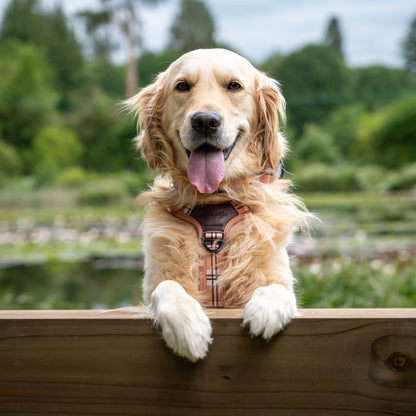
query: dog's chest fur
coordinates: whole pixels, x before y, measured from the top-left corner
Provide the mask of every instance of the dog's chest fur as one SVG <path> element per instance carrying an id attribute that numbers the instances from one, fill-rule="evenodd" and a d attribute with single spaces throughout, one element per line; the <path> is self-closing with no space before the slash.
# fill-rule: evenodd
<path id="1" fill-rule="evenodd" d="M 229 201 L 224 203 L 198 205 L 192 208 L 186 207 L 172 212 L 172 215 L 185 221 L 193 225 L 206 252 L 201 261 L 199 269 L 199 290 L 201 293 L 205 307 L 219 308 L 224 307 L 224 292 L 218 284 L 221 274 L 221 269 L 225 261 L 225 256 L 223 250 L 225 244 L 230 230 L 237 222 L 241 221 L 250 210 L 249 207 Z"/>

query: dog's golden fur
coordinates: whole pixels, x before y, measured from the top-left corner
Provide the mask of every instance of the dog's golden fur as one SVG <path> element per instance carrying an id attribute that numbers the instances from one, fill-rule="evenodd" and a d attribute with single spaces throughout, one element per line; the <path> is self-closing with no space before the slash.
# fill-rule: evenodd
<path id="1" fill-rule="evenodd" d="M 194 51 L 183 56 L 157 77 L 156 81 L 130 100 L 128 104 L 138 116 L 142 131 L 137 143 L 151 168 L 159 170 L 161 175 L 154 183 L 152 189 L 141 197 L 151 208 L 144 222 L 145 246 L 145 271 L 144 294 L 146 302 L 150 302 L 152 294 L 161 282 L 169 280 L 179 283 L 192 298 L 201 300 L 198 289 L 200 260 L 206 253 L 191 225 L 173 216 L 170 212 L 181 207 L 220 202 L 230 200 L 249 206 L 251 211 L 244 219 L 232 228 L 224 248 L 225 258 L 218 284 L 225 290 L 225 308 L 243 308 L 251 299 L 256 289 L 275 284 L 281 285 L 293 294 L 293 280 L 285 248 L 296 225 L 305 223 L 308 215 L 299 200 L 288 192 L 288 180 L 276 180 L 271 184 L 263 184 L 258 179 L 259 174 L 267 165 L 275 169 L 286 152 L 286 142 L 279 130 L 279 117 L 284 120 L 285 102 L 280 92 L 278 83 L 256 69 L 245 59 L 229 51 L 215 49 Z M 223 118 L 222 148 L 230 147 L 236 139 L 235 146 L 225 164 L 225 174 L 217 193 L 200 193 L 187 176 L 188 158 L 186 150 L 192 150 L 189 123 L 191 115 L 200 110 L 218 112 Z M 185 81 L 190 90 L 178 91 L 177 84 Z M 227 86 L 236 81 L 241 88 L 231 91 Z"/>

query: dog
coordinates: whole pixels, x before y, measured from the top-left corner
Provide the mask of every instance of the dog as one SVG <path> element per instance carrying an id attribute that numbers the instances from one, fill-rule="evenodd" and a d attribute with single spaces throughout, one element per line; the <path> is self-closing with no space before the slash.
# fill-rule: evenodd
<path id="1" fill-rule="evenodd" d="M 222 49 L 201 49 L 187 53 L 172 63 L 166 71 L 158 75 L 154 83 L 146 87 L 128 101 L 127 105 L 137 118 L 141 131 L 136 141 L 150 168 L 160 173 L 149 191 L 140 197 L 150 207 L 143 224 L 145 258 L 143 292 L 145 301 L 155 316 L 155 322 L 168 346 L 178 355 L 194 362 L 206 357 L 212 338 L 212 329 L 205 307 L 244 308 L 243 326 L 247 326 L 251 336 L 269 340 L 286 326 L 297 313 L 294 283 L 286 247 L 295 228 L 308 222 L 308 212 L 299 199 L 288 191 L 289 181 L 273 177 L 273 172 L 279 168 L 287 150 L 286 140 L 280 130 L 280 124 L 285 121 L 285 101 L 279 89 L 279 83 L 253 67 L 249 61 L 235 53 Z"/>

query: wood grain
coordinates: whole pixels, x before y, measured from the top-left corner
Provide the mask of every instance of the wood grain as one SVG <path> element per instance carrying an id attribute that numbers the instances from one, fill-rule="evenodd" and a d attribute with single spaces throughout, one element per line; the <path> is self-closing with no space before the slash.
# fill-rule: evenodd
<path id="1" fill-rule="evenodd" d="M 242 310 L 208 310 L 214 329 L 214 340 L 207 359 L 194 365 L 173 355 L 152 325 L 151 316 L 143 309 L 110 311 L 0 311 L 0 415 L 213 415 L 416 415 L 416 309 L 343 309 L 305 310 L 282 333 L 269 343 L 250 338 L 245 330 L 241 328 Z"/>

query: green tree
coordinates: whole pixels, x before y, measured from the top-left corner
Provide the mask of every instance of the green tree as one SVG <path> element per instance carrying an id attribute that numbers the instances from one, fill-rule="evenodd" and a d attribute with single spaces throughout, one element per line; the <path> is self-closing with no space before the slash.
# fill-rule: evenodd
<path id="1" fill-rule="evenodd" d="M 136 156 L 134 146 L 132 139 L 136 134 L 136 129 L 135 122 L 131 119 L 127 118 L 121 111 L 118 100 L 112 99 L 105 94 L 99 87 L 87 88 L 78 96 L 79 104 L 77 108 L 66 120 L 66 126 L 74 130 L 81 140 L 85 149 L 82 160 L 83 167 L 100 172 L 117 171 L 134 168 L 137 163 L 135 160 Z"/>
<path id="2" fill-rule="evenodd" d="M 0 140 L 0 186 L 11 176 L 13 176 L 21 172 L 21 160 L 18 154 L 17 149 L 4 141 Z"/>
<path id="3" fill-rule="evenodd" d="M 57 83 L 57 86 L 62 93 L 60 107 L 65 110 L 69 108 L 69 95 L 71 90 L 81 82 L 84 63 L 84 58 L 82 52 L 82 46 L 78 41 L 61 7 L 57 7 L 46 14 L 47 39 L 44 44 L 46 49 L 46 54 L 49 62 L 54 71 Z"/>
<path id="4" fill-rule="evenodd" d="M 357 143 L 357 134 L 361 120 L 365 113 L 365 107 L 361 104 L 348 104 L 340 107 L 331 112 L 327 120 L 323 125 L 324 130 L 333 137 L 333 143 L 336 148 L 338 153 L 342 158 L 347 160 L 352 158 L 354 149 Z"/>
<path id="5" fill-rule="evenodd" d="M 213 18 L 210 12 L 204 3 L 199 0 L 181 0 L 180 10 L 176 16 L 170 30 L 170 35 L 169 48 L 181 52 L 181 53 L 200 48 L 210 48 L 215 46 L 214 34 L 215 32 L 215 26 Z"/>
<path id="6" fill-rule="evenodd" d="M 53 71 L 52 79 L 56 87 L 61 93 L 61 99 L 59 105 L 64 109 L 68 107 L 68 93 L 79 82 L 83 65 L 82 48 L 69 24 L 65 15 L 59 6 L 49 12 L 41 8 L 40 3 L 36 0 L 12 0 L 5 11 L 0 32 L 0 43 L 5 43 L 10 40 L 17 40 L 26 44 L 32 45 L 39 49 Z"/>
<path id="7" fill-rule="evenodd" d="M 89 37 L 89 47 L 91 56 L 96 59 L 109 62 L 111 59 L 111 54 L 116 45 L 112 40 L 111 32 L 109 26 L 111 22 L 111 13 L 109 9 L 105 8 L 97 11 L 93 10 L 84 10 L 77 13 L 77 16 L 83 20 L 85 24 L 86 31 Z"/>
<path id="8" fill-rule="evenodd" d="M 324 45 L 330 48 L 335 51 L 338 55 L 340 57 L 343 59 L 342 42 L 342 37 L 339 22 L 337 17 L 331 17 L 325 32 Z"/>
<path id="9" fill-rule="evenodd" d="M 411 78 L 409 74 L 402 70 L 376 65 L 362 68 L 358 68 L 351 70 L 351 101 L 363 103 L 368 110 L 373 110 L 380 107 L 404 94 L 407 94 L 409 90 L 413 88 Z"/>
<path id="10" fill-rule="evenodd" d="M 309 163 L 313 163 L 322 162 L 332 164 L 338 159 L 338 155 L 336 147 L 335 148 L 333 137 L 323 128 L 313 124 L 306 125 L 302 136 L 294 151 L 297 160 Z"/>
<path id="11" fill-rule="evenodd" d="M 366 115 L 360 124 L 359 131 L 359 142 L 357 146 L 357 156 L 368 161 L 381 164 L 387 167 L 396 168 L 412 163 L 416 160 L 416 94 L 415 94 L 396 100 L 388 106 L 382 111 Z"/>
<path id="12" fill-rule="evenodd" d="M 31 156 L 35 174 L 39 183 L 49 183 L 54 181 L 61 170 L 70 167 L 76 166 L 80 161 L 83 150 L 81 142 L 77 136 L 73 131 L 60 127 L 51 126 L 43 129 L 34 137 Z"/>
<path id="13" fill-rule="evenodd" d="M 71 130 L 56 126 L 49 126 L 38 132 L 33 141 L 32 155 L 35 163 L 42 163 L 45 161 L 53 161 L 58 168 L 65 168 L 79 164 L 83 151 L 83 147 L 81 142 L 77 135 Z"/>
<path id="14" fill-rule="evenodd" d="M 416 15 L 412 21 L 408 30 L 408 32 L 403 44 L 403 52 L 405 63 L 405 67 L 408 71 L 412 72 L 416 72 Z"/>
<path id="15" fill-rule="evenodd" d="M 0 30 L 0 42 L 5 42 L 10 39 L 15 39 L 25 43 L 30 43 L 38 45 L 38 46 L 44 42 L 45 34 L 45 17 L 41 8 L 38 0 L 11 0 L 5 10 Z"/>
<path id="16" fill-rule="evenodd" d="M 286 57 L 277 51 L 270 56 L 260 65 L 260 69 L 265 72 L 269 74 L 279 74 L 280 70 L 280 67 Z"/>
<path id="17" fill-rule="evenodd" d="M 43 52 L 32 46 L 22 44 L 15 41 L 11 41 L 0 45 L 0 103 L 0 134 L 4 141 L 23 151 L 31 145 L 33 137 L 43 127 L 56 117 L 55 107 L 58 96 L 56 91 L 51 84 L 52 72 L 43 56 Z"/>
<path id="18" fill-rule="evenodd" d="M 79 13 L 80 17 L 84 18 L 87 26 L 87 30 L 93 37 L 93 42 L 96 52 L 101 50 L 103 52 L 101 58 L 108 58 L 113 46 L 109 40 L 109 36 L 102 32 L 103 28 L 111 26 L 117 30 L 124 37 L 126 45 L 126 64 L 125 87 L 125 95 L 127 99 L 136 93 L 138 81 L 138 69 L 137 64 L 138 50 L 141 46 L 142 42 L 141 36 L 140 5 L 145 5 L 154 6 L 164 0 L 101 0 L 101 10 L 86 10 Z"/>
<path id="19" fill-rule="evenodd" d="M 287 56 L 278 69 L 278 73 L 270 75 L 282 82 L 283 92 L 287 100 L 288 118 L 288 123 L 297 133 L 301 132 L 304 125 L 311 122 L 317 124 L 324 122 L 331 111 L 346 100 L 346 95 L 349 85 L 349 73 L 343 62 L 335 52 L 326 46 L 318 45 L 309 45 Z"/>

